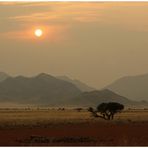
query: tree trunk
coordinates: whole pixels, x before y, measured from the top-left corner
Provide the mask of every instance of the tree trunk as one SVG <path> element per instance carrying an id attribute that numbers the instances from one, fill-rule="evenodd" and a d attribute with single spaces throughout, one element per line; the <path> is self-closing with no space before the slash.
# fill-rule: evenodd
<path id="1" fill-rule="evenodd" d="M 110 116 L 112 115 L 106 113 L 107 119 L 110 120 Z"/>
<path id="2" fill-rule="evenodd" d="M 114 114 L 112 114 L 111 117 L 112 121 L 114 117 Z"/>

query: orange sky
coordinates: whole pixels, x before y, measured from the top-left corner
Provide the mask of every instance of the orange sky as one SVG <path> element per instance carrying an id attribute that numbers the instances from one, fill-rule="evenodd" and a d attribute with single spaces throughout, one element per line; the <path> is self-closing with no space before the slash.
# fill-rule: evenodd
<path id="1" fill-rule="evenodd" d="M 0 70 L 15 75 L 19 74 L 30 75 L 42 72 L 46 72 L 55 75 L 66 75 L 83 81 L 95 87 L 100 88 L 122 76 L 129 75 L 134 75 L 144 73 L 148 73 L 147 65 L 148 61 L 147 55 L 148 41 L 147 43 L 148 33 L 148 2 L 110 2 L 112 3 L 102 2 L 91 3 L 85 2 L 53 2 L 31 3 L 18 3 L 14 2 L 10 3 L 1 3 L 0 4 L 0 52 Z M 37 28 L 41 28 L 44 33 L 41 39 L 34 37 L 34 30 Z"/>

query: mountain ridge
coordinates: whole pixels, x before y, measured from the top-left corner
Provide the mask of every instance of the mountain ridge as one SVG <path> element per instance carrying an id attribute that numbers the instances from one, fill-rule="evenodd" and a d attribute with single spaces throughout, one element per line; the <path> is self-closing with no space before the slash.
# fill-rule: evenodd
<path id="1" fill-rule="evenodd" d="M 137 102 L 125 97 L 119 93 L 113 91 L 107 88 L 108 89 L 97 90 L 87 91 L 83 91 L 78 88 L 77 85 L 74 84 L 65 80 L 62 80 L 57 77 L 45 73 L 41 73 L 39 74 L 31 77 L 27 77 L 20 75 L 15 77 L 11 77 L 11 76 L 0 82 L 0 103 L 4 102 L 22 104 L 44 105 L 45 106 L 78 106 L 83 107 L 96 106 L 100 103 L 105 102 L 118 102 L 126 105 L 127 106 L 140 106 L 148 105 L 146 101 Z"/>
<path id="2" fill-rule="evenodd" d="M 143 100 L 148 101 L 148 89 L 147 91 L 148 85 L 148 74 L 141 74 L 143 75 L 130 76 L 126 76 L 119 79 L 118 79 L 109 85 L 104 88 L 107 88 L 115 92 L 132 100 L 138 101 L 142 101 Z"/>
<path id="3" fill-rule="evenodd" d="M 3 72 L 0 72 L 0 82 L 1 82 L 5 80 L 9 77 L 10 77 L 7 73 Z"/>
<path id="4" fill-rule="evenodd" d="M 92 91 L 96 89 L 94 88 L 89 86 L 83 82 L 79 80 L 75 79 L 72 79 L 66 76 L 57 76 L 58 79 L 60 79 L 70 82 L 74 84 L 83 92 L 88 91 Z"/>
<path id="5" fill-rule="evenodd" d="M 73 96 L 80 94 L 81 92 L 76 86 L 69 82 L 63 81 L 64 80 L 59 80 L 54 77 L 47 74 L 40 74 L 34 77 L 26 77 L 22 76 L 10 77 L 0 83 L 0 100 L 11 100 L 21 102 L 19 101 L 25 102 L 26 100 L 30 102 L 37 103 L 55 102 L 61 99 L 67 99 Z"/>

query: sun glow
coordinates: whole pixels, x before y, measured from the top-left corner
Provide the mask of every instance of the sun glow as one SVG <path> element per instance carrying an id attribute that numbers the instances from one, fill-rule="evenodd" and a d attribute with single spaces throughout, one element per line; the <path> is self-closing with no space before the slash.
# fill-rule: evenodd
<path id="1" fill-rule="evenodd" d="M 41 37 L 43 35 L 43 31 L 40 29 L 36 29 L 34 32 L 35 36 L 37 37 Z"/>

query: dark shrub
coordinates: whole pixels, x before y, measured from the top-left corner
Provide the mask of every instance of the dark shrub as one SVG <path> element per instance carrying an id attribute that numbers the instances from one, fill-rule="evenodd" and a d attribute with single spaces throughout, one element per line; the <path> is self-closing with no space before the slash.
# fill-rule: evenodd
<path id="1" fill-rule="evenodd" d="M 95 110 L 91 107 L 89 107 L 88 110 L 89 112 L 93 112 Z"/>

